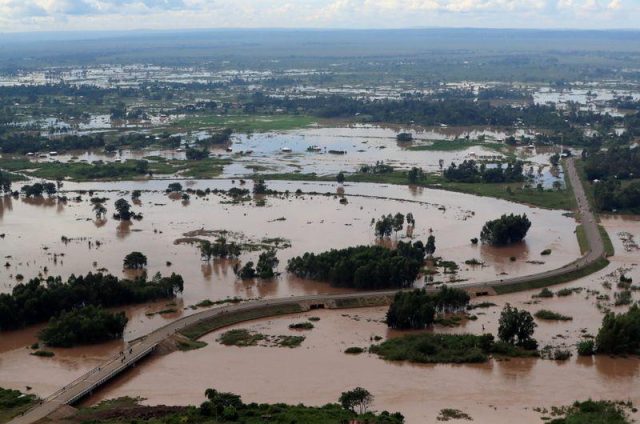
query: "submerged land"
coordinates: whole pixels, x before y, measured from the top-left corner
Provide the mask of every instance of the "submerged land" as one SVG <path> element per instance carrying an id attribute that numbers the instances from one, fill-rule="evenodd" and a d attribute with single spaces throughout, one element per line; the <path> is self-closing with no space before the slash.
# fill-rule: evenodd
<path id="1" fill-rule="evenodd" d="M 383 44 L 375 33 L 352 33 L 362 55 L 356 58 L 335 41 L 347 36 L 337 30 L 316 49 L 317 34 L 303 32 L 284 54 L 276 30 L 257 41 L 254 34 L 193 34 L 183 41 L 191 48 L 154 49 L 169 42 L 142 34 L 123 51 L 109 56 L 110 37 L 85 43 L 64 61 L 26 43 L 33 61 L 18 60 L 10 47 L 0 54 L 0 422 L 230 422 L 375 422 L 586 422 L 625 423 L 637 418 L 639 357 L 637 293 L 640 192 L 640 94 L 635 33 L 510 33 L 515 44 L 507 49 L 493 31 L 442 30 L 450 41 L 428 52 L 417 47 L 436 33 L 391 31 Z M 619 41 L 607 55 L 597 47 L 608 39 Z M 554 51 L 538 44 L 545 37 L 556 41 Z M 247 37 L 263 47 L 259 49 L 236 42 Z M 205 45 L 217 45 L 218 53 L 201 54 Z M 485 36 L 487 47 L 471 41 Z"/>

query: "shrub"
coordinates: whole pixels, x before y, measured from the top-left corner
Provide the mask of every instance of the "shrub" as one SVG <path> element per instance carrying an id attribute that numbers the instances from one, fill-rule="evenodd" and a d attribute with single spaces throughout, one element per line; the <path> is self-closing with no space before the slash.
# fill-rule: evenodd
<path id="1" fill-rule="evenodd" d="M 553 292 L 549 289 L 545 287 L 537 294 L 532 297 L 543 298 L 550 298 L 554 296 Z"/>
<path id="2" fill-rule="evenodd" d="M 360 347 L 350 347 L 346 349 L 345 349 L 344 353 L 347 354 L 360 354 L 364 352 L 364 349 Z"/>
<path id="3" fill-rule="evenodd" d="M 543 250 L 540 254 L 544 256 L 549 255 L 553 252 L 552 251 L 551 249 L 547 249 Z"/>
<path id="4" fill-rule="evenodd" d="M 563 315 L 559 313 L 548 310 L 543 309 L 538 311 L 533 315 L 537 318 L 543 320 L 564 321 L 568 321 L 573 319 L 573 318 L 569 316 Z"/>
<path id="5" fill-rule="evenodd" d="M 290 329 L 301 330 L 310 330 L 314 328 L 314 325 L 310 322 L 302 322 L 298 323 L 290 324 L 289 327 Z"/>
<path id="6" fill-rule="evenodd" d="M 581 340 L 577 345 L 577 351 L 579 356 L 590 356 L 594 354 L 595 350 L 595 344 L 593 340 Z"/>

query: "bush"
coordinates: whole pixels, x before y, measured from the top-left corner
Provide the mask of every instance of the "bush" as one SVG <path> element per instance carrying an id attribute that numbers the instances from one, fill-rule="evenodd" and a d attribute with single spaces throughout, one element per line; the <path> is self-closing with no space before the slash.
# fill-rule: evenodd
<path id="1" fill-rule="evenodd" d="M 470 298 L 468 294 L 464 291 L 459 289 L 451 289 L 445 286 L 438 293 L 430 294 L 424 290 L 416 290 L 409 292 L 397 292 L 388 310 L 386 317 L 386 322 L 389 327 L 401 329 L 422 329 L 434 323 L 436 309 L 446 312 L 458 312 L 465 309 L 469 302 Z"/>
<path id="2" fill-rule="evenodd" d="M 350 347 L 346 349 L 345 349 L 344 353 L 347 354 L 360 354 L 364 352 L 364 349 L 360 347 Z"/>
<path id="3" fill-rule="evenodd" d="M 71 347 L 78 344 L 92 344 L 120 338 L 128 321 L 124 312 L 114 313 L 109 312 L 99 307 L 93 306 L 86 307 L 72 310 L 68 312 L 64 312 L 58 317 L 51 320 L 47 326 L 39 334 L 40 339 L 50 346 L 61 347 Z"/>
<path id="4" fill-rule="evenodd" d="M 590 356 L 594 354 L 595 352 L 595 344 L 593 340 L 581 340 L 577 345 L 577 351 L 579 356 Z"/>
<path id="5" fill-rule="evenodd" d="M 636 303 L 625 313 L 617 315 L 611 312 L 606 314 L 596 338 L 597 353 L 610 354 L 640 354 L 640 308 Z"/>
<path id="6" fill-rule="evenodd" d="M 546 288 L 543 288 L 538 294 L 533 296 L 533 297 L 542 298 L 551 298 L 555 295 L 553 293 L 550 289 Z"/>
<path id="7" fill-rule="evenodd" d="M 290 259 L 287 266 L 287 270 L 299 277 L 317 280 L 329 281 L 334 286 L 364 289 L 377 289 L 406 288 L 411 286 L 417 277 L 423 264 L 425 252 L 421 241 L 413 244 L 400 241 L 396 250 L 391 250 L 381 246 L 361 246 L 338 250 L 333 249 L 319 254 L 309 253 Z"/>
<path id="8" fill-rule="evenodd" d="M 301 322 L 299 323 L 290 324 L 288 329 L 303 330 L 310 330 L 314 328 L 314 325 L 310 322 Z"/>
<path id="9" fill-rule="evenodd" d="M 551 249 L 547 249 L 543 250 L 540 254 L 543 256 L 549 255 L 553 252 L 552 251 Z"/>
<path id="10" fill-rule="evenodd" d="M 525 214 L 521 215 L 509 214 L 511 215 L 503 215 L 498 219 L 485 223 L 480 236 L 482 242 L 495 246 L 502 246 L 521 241 L 526 235 L 531 225 L 531 223 Z"/>
<path id="11" fill-rule="evenodd" d="M 543 309 L 538 311 L 533 315 L 537 318 L 543 320 L 564 321 L 568 321 L 573 319 L 572 317 L 564 315 L 548 310 Z"/>

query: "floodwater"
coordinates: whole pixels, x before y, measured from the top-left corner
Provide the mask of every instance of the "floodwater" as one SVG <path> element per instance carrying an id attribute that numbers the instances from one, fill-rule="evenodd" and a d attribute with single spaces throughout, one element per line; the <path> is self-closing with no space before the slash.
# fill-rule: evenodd
<path id="1" fill-rule="evenodd" d="M 337 196 L 304 195 L 285 198 L 267 197 L 265 207 L 221 203 L 221 197 L 211 195 L 205 200 L 193 196 L 187 205 L 161 192 L 169 182 L 154 180 L 143 182 L 86 183 L 65 183 L 65 190 L 96 190 L 94 196 L 107 197 L 108 216 L 113 213 L 113 202 L 121 197 L 130 198 L 129 191 L 135 188 L 144 190 L 139 204 L 132 207 L 145 218 L 126 225 L 110 218 L 103 221 L 95 221 L 86 193 L 81 202 L 58 203 L 54 200 L 0 198 L 0 227 L 6 238 L 1 239 L 3 261 L 10 265 L 0 268 L 0 292 L 11 292 L 19 272 L 27 280 L 38 275 L 58 275 L 83 274 L 103 268 L 116 275 L 126 276 L 122 269 L 123 256 L 132 251 L 141 251 L 149 257 L 148 274 L 177 272 L 185 278 L 185 291 L 177 301 L 175 314 L 147 316 L 167 308 L 167 301 L 127 308 L 130 320 L 125 332 L 126 341 L 139 336 L 183 314 L 193 313 L 188 307 L 206 299 L 217 300 L 235 296 L 242 298 L 274 297 L 343 291 L 325 283 L 298 279 L 285 273 L 286 260 L 307 251 L 320 252 L 328 249 L 375 243 L 370 221 L 386 213 L 412 212 L 417 222 L 413 238 L 425 240 L 431 227 L 436 238 L 437 255 L 457 262 L 462 268 L 456 277 L 465 280 L 488 280 L 528 274 L 558 267 L 578 257 L 579 251 L 574 233 L 576 222 L 560 212 L 533 208 L 504 201 L 436 190 L 368 184 L 349 184 L 341 188 L 332 183 L 268 182 L 270 188 L 293 193 L 299 188 L 306 192 L 334 193 L 343 189 L 349 204 L 341 205 Z M 95 366 L 99 361 L 120 349 L 119 343 L 77 349 L 57 350 L 54 358 L 34 358 L 25 347 L 36 341 L 37 327 L 4 334 L 0 336 L 0 381 L 4 386 L 20 388 L 30 385 L 35 393 L 46 395 Z M 273 281 L 238 281 L 232 270 L 232 261 L 203 262 L 195 245 L 173 243 L 190 231 L 199 230 L 232 230 L 233 236 L 245 241 L 258 241 L 266 237 L 281 237 L 290 241 L 292 247 L 278 251 L 280 276 Z M 504 249 L 470 245 L 469 239 L 478 235 L 485 221 L 510 212 L 527 213 L 533 224 L 525 243 Z M 231 180 L 182 182 L 187 188 L 230 188 Z M 469 267 L 463 262 L 472 257 L 485 262 L 485 267 Z M 242 254 L 240 261 L 257 260 L 258 251 Z M 540 252 L 549 247 L 553 252 L 550 256 L 540 257 Z M 436 275 L 435 281 L 449 281 L 450 276 Z M 404 240 L 404 231 L 397 237 Z M 62 235 L 70 240 L 63 243 Z"/>
<path id="2" fill-rule="evenodd" d="M 336 400 L 341 392 L 357 386 L 365 387 L 375 395 L 374 410 L 402 411 L 409 423 L 435 423 L 439 411 L 444 408 L 457 408 L 471 415 L 476 423 L 539 423 L 541 415 L 534 408 L 569 405 L 576 400 L 600 399 L 640 401 L 640 362 L 638 358 L 576 357 L 574 345 L 585 334 L 596 335 L 603 315 L 596 305 L 595 295 L 587 293 L 587 289 L 613 294 L 617 275 L 607 276 L 621 266 L 636 282 L 640 275 L 636 266 L 638 252 L 625 250 L 617 233 L 623 231 L 640 236 L 640 221 L 616 219 L 603 222 L 612 237 L 617 252 L 609 267 L 589 277 L 553 289 L 583 287 L 583 292 L 532 303 L 531 292 L 479 299 L 497 303 L 496 307 L 475 310 L 479 320 L 466 322 L 461 328 L 435 328 L 444 332 L 496 333 L 499 312 L 505 303 L 534 312 L 543 308 L 572 316 L 574 320 L 566 322 L 538 322 L 535 336 L 542 346 L 566 347 L 574 351 L 574 357 L 564 362 L 535 359 L 516 359 L 469 365 L 422 365 L 386 362 L 370 354 L 353 356 L 342 353 L 349 346 L 368 347 L 373 336 L 394 337 L 402 333 L 388 330 L 382 322 L 386 308 L 371 308 L 348 310 L 325 310 L 240 324 L 233 328 L 246 328 L 271 335 L 294 334 L 287 325 L 315 316 L 320 317 L 313 330 L 304 332 L 306 339 L 298 349 L 263 347 L 236 348 L 223 346 L 215 341 L 220 331 L 201 338 L 209 344 L 203 349 L 151 358 L 116 380 L 87 403 L 122 396 L 143 396 L 146 404 L 184 405 L 202 402 L 204 390 L 210 387 L 239 394 L 248 402 L 281 402 L 319 405 Z M 614 289 L 603 288 L 603 281 L 614 281 Z M 612 309 L 621 313 L 625 308 L 619 307 Z"/>
<path id="3" fill-rule="evenodd" d="M 505 154 L 481 143 L 500 143 L 508 136 L 532 138 L 533 132 L 523 129 L 509 131 L 488 127 L 468 127 L 432 128 L 391 126 L 387 127 L 370 125 L 354 124 L 353 125 L 312 127 L 297 130 L 260 133 L 236 134 L 232 137 L 232 145 L 213 146 L 210 150 L 212 156 L 232 159 L 232 163 L 224 167 L 222 177 L 232 178 L 261 173 L 315 173 L 319 175 L 334 175 L 340 172 L 356 172 L 365 164 L 371 165 L 379 160 L 400 170 L 418 166 L 428 172 L 438 172 L 444 167 L 470 159 L 494 161 L 505 159 Z M 100 161 L 109 162 L 156 157 L 173 160 L 186 160 L 185 150 L 149 148 L 138 150 L 123 149 L 116 153 L 108 154 L 102 151 L 75 151 L 57 155 L 31 158 L 32 162 L 89 162 Z M 536 171 L 540 170 L 540 182 L 546 187 L 551 187 L 554 181 L 564 182 L 550 173 L 548 168 L 549 158 L 555 152 L 547 148 L 519 148 L 514 151 L 519 158 L 527 161 Z M 479 144 L 457 150 L 411 150 L 412 147 L 427 146 L 437 141 L 467 140 L 468 139 Z M 396 142 L 397 132 L 411 132 L 415 140 L 410 143 Z M 208 136 L 208 131 L 180 134 L 189 141 Z M 511 148 L 504 146 L 505 151 Z"/>

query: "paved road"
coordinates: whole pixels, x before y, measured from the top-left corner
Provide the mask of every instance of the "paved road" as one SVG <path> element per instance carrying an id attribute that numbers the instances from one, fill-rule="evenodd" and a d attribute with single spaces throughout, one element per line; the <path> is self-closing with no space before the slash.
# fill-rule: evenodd
<path id="1" fill-rule="evenodd" d="M 366 292 L 338 295 L 316 295 L 254 301 L 240 304 L 209 309 L 177 320 L 159 329 L 132 343 L 125 351 L 85 374 L 48 397 L 40 404 L 30 410 L 24 415 L 16 418 L 9 423 L 14 424 L 31 424 L 47 416 L 62 405 L 70 405 L 99 387 L 119 373 L 124 371 L 149 353 L 161 342 L 172 336 L 178 331 L 202 321 L 220 316 L 243 312 L 267 306 L 304 304 L 313 303 L 324 304 L 343 299 L 362 299 L 393 295 L 397 291 L 383 291 L 381 292 Z M 566 161 L 566 168 L 577 202 L 578 210 L 583 224 L 590 249 L 583 257 L 560 268 L 528 276 L 477 283 L 461 283 L 456 286 L 480 292 L 495 286 L 527 283 L 543 278 L 560 276 L 589 265 L 604 255 L 604 244 L 599 231 L 596 220 L 589 206 L 583 187 L 576 171 L 573 158 Z"/>

